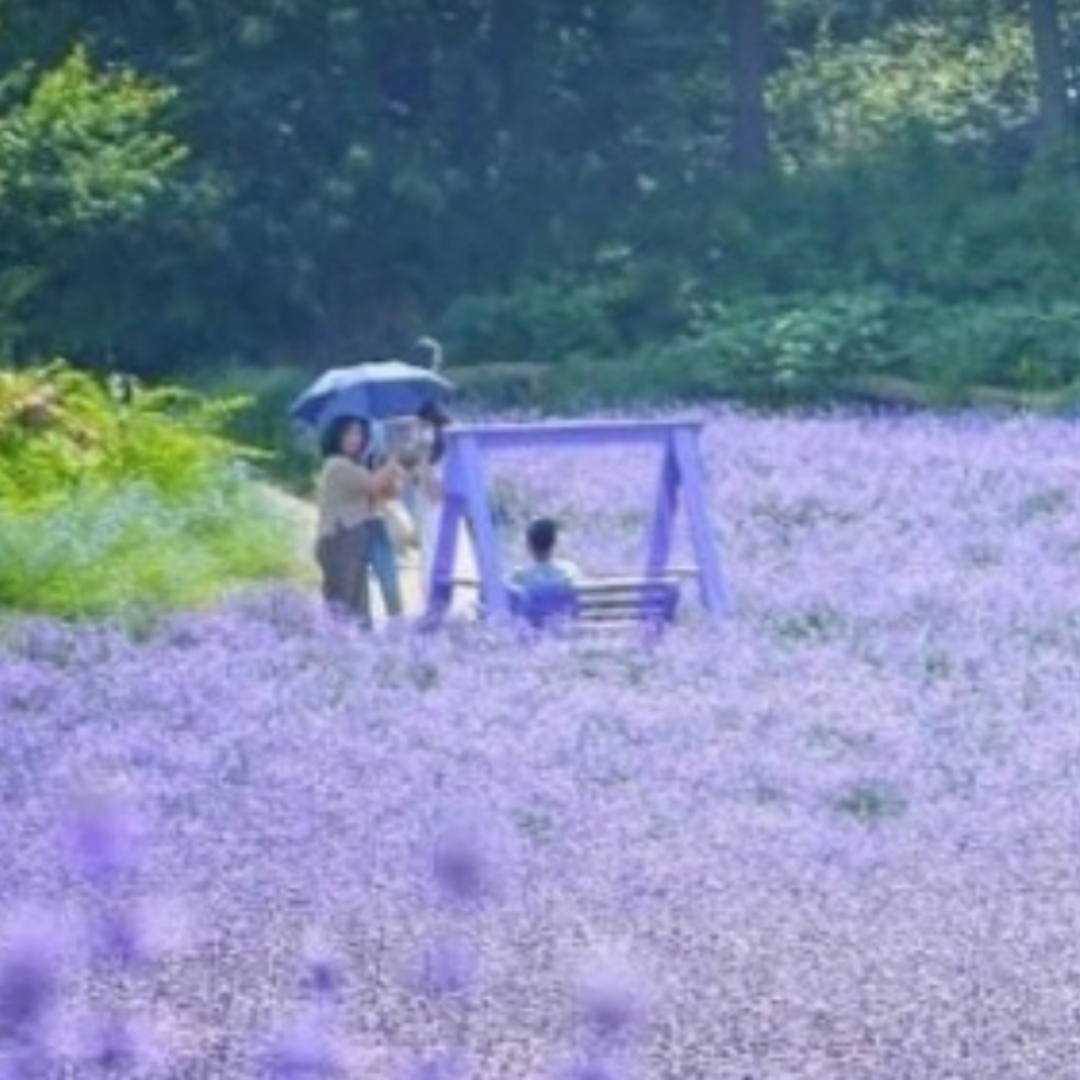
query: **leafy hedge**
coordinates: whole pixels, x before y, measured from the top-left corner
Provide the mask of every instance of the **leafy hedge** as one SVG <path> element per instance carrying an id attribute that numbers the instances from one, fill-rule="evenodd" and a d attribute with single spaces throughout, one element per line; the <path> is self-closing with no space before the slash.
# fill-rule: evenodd
<path id="1" fill-rule="evenodd" d="M 289 523 L 273 510 L 250 476 L 250 462 L 259 455 L 224 436 L 222 427 L 244 404 L 240 399 L 213 400 L 175 387 L 145 390 L 124 381 L 109 383 L 59 363 L 22 371 L 0 370 L 0 607 L 68 615 L 104 615 L 140 609 L 171 608 L 207 602 L 241 583 L 298 574 L 296 537 Z"/>
<path id="2" fill-rule="evenodd" d="M 1010 302 L 944 301 L 923 297 L 900 298 L 883 290 L 868 290 L 749 299 L 713 304 L 688 332 L 663 345 L 640 349 L 628 358 L 604 360 L 572 358 L 556 366 L 551 386 L 559 404 L 636 403 L 668 400 L 725 398 L 764 407 L 841 403 L 866 396 L 868 385 L 883 387 L 898 379 L 919 387 L 914 400 L 927 405 L 971 404 L 988 388 L 999 391 L 1000 402 L 1058 401 L 1067 408 L 1080 392 L 1080 303 L 1058 300 L 1039 305 L 1020 299 Z"/>

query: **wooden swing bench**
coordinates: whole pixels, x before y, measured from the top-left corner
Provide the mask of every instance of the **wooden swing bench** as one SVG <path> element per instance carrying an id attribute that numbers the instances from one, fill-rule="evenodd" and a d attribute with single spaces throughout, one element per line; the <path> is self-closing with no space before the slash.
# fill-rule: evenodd
<path id="1" fill-rule="evenodd" d="M 508 616 L 523 618 L 536 627 L 561 620 L 606 627 L 621 624 L 662 626 L 673 622 L 679 607 L 681 579 L 689 575 L 669 566 L 677 511 L 684 510 L 700 599 L 707 616 L 718 623 L 729 607 L 715 539 L 706 515 L 704 473 L 698 443 L 701 420 L 600 420 L 518 424 L 454 425 L 447 429 L 442 481 L 443 507 L 427 582 L 427 617 L 434 625 L 452 606 L 457 585 L 479 591 L 478 613 L 486 617 Z M 591 448 L 599 446 L 653 447 L 661 453 L 642 573 L 637 576 L 594 577 L 566 583 L 518 588 L 504 578 L 496 525 L 483 464 L 485 453 L 502 450 Z M 472 580 L 455 577 L 458 535 L 467 528 L 475 550 L 476 573 Z"/>
<path id="2" fill-rule="evenodd" d="M 605 626 L 644 624 L 656 626 L 675 622 L 681 596 L 681 579 L 695 575 L 694 571 L 670 570 L 655 577 L 603 576 L 583 578 L 571 583 L 555 582 L 529 586 L 506 583 L 507 613 L 538 628 L 560 622 Z M 440 592 L 447 600 L 451 592 L 446 586 L 479 589 L 480 582 L 476 578 L 455 577 L 445 582 Z"/>
<path id="3" fill-rule="evenodd" d="M 643 623 L 654 625 L 674 623 L 680 596 L 680 581 L 674 577 L 613 577 L 583 579 L 570 584 L 539 587 L 508 586 L 509 612 L 537 627 L 564 620 L 578 623 L 606 625 Z"/>

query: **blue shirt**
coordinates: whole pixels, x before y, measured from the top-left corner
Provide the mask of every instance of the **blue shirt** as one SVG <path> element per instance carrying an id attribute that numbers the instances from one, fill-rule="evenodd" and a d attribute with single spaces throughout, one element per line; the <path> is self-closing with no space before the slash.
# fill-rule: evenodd
<path id="1" fill-rule="evenodd" d="M 555 585 L 571 586 L 581 575 L 577 567 L 567 560 L 556 559 L 548 561 L 535 561 L 526 566 L 515 569 L 510 579 L 512 585 L 526 590 Z"/>

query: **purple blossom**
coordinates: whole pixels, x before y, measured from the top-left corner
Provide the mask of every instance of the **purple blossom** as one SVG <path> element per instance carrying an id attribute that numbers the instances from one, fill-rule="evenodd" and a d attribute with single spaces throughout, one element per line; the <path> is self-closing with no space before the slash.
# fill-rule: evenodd
<path id="1" fill-rule="evenodd" d="M 347 983 L 346 964 L 336 949 L 323 933 L 317 930 L 313 930 L 307 934 L 301 948 L 301 981 L 303 989 L 319 1001 L 330 1002 L 337 999 L 343 991 Z"/>
<path id="2" fill-rule="evenodd" d="M 627 1080 L 627 1074 L 603 1059 L 598 1058 L 575 1062 L 557 1073 L 556 1080 Z"/>
<path id="3" fill-rule="evenodd" d="M 169 897 L 141 896 L 124 899 L 107 895 L 87 912 L 83 934 L 90 961 L 98 968 L 135 971 L 180 955 L 193 947 L 195 935 L 191 915 L 186 906 Z"/>
<path id="4" fill-rule="evenodd" d="M 144 928 L 140 923 L 135 911 L 125 906 L 111 905 L 91 919 L 88 931 L 91 956 L 96 963 L 124 968 L 133 968 L 151 958 Z"/>
<path id="5" fill-rule="evenodd" d="M 69 814 L 66 832 L 67 846 L 73 869 L 86 880 L 97 885 L 113 885 L 132 874 L 138 867 L 142 854 L 142 825 L 130 800 L 111 792 L 97 792 L 81 797 Z"/>
<path id="6" fill-rule="evenodd" d="M 332 1080 L 347 1076 L 346 1062 L 341 1052 L 329 1035 L 321 1026 L 309 1020 L 300 1020 L 274 1036 L 262 1059 L 262 1076 L 267 1080 Z"/>
<path id="7" fill-rule="evenodd" d="M 463 1080 L 467 1073 L 464 1063 L 459 1057 L 451 1053 L 438 1053 L 419 1058 L 411 1062 L 402 1076 L 401 1080 Z"/>
<path id="8" fill-rule="evenodd" d="M 476 986 L 478 973 L 478 960 L 475 948 L 467 941 L 454 937 L 440 936 L 422 950 L 417 966 L 415 981 L 420 992 L 433 998 L 457 996 L 469 993 Z"/>
<path id="9" fill-rule="evenodd" d="M 1066 1079 L 1076 1072 L 1076 1034 L 1070 1021 L 1080 963 L 1080 836 L 1075 809 L 1080 757 L 1074 706 L 1080 670 L 1080 424 L 1020 420 L 976 426 L 954 419 L 763 418 L 710 415 L 703 436 L 716 524 L 738 611 L 722 628 L 706 626 L 689 579 L 677 623 L 650 652 L 620 631 L 521 641 L 501 627 L 462 619 L 430 637 L 340 635 L 307 592 L 274 599 L 239 598 L 134 638 L 109 627 L 9 621 L 0 633 L 4 855 L 0 907 L 26 901 L 81 918 L 116 903 L 122 915 L 102 970 L 84 971 L 87 938 L 61 941 L 64 991 L 92 1013 L 162 1011 L 175 1027 L 176 1075 L 251 1076 L 252 1030 L 286 1006 L 308 968 L 311 989 L 336 985 L 332 1018 L 368 1055 L 356 1076 L 389 1077 L 401 1061 L 452 1044 L 477 1075 L 537 1079 L 580 1053 L 589 1066 L 661 1080 L 701 1077 L 956 1077 L 960 1080 Z M 538 508 L 569 521 L 567 554 L 597 573 L 638 567 L 657 461 L 635 451 L 511 456 L 491 462 L 490 479 L 506 511 L 506 561 L 517 558 L 522 520 Z M 67 792 L 120 781 L 155 827 L 154 857 L 107 857 L 89 889 L 44 839 Z M 450 1001 L 423 998 L 401 980 L 443 936 L 469 942 L 483 958 L 483 977 Z M 615 985 L 596 999 L 564 975 L 599 941 L 625 941 L 643 961 L 644 1012 Z M 184 897 L 195 925 L 191 948 L 147 970 L 124 959 L 160 955 L 141 913 L 146 896 Z M 57 985 L 47 976 L 42 993 L 12 992 L 7 1010 L 52 1053 Z M 477 828 L 433 858 L 439 814 L 472 807 Z M 308 963 L 302 928 L 330 926 L 341 946 Z M 419 851 L 423 884 L 448 903 L 432 911 L 416 888 Z M 511 863 L 492 840 L 493 828 L 516 845 Z M 299 1052 L 278 1062 L 300 1070 L 310 1059 Z M 675 561 L 685 561 L 686 539 L 677 531 Z"/>
<path id="10" fill-rule="evenodd" d="M 107 1015 L 94 1019 L 86 1032 L 79 1056 L 81 1064 L 106 1076 L 116 1076 L 130 1074 L 146 1061 L 146 1055 L 141 1044 L 140 1033 L 130 1021 L 115 1015 Z"/>
<path id="11" fill-rule="evenodd" d="M 50 1074 L 52 1059 L 45 1046 L 39 1042 L 32 1041 L 12 1048 L 0 1049 L 0 1080 L 45 1080 Z"/>
<path id="12" fill-rule="evenodd" d="M 442 894 L 450 900 L 467 903 L 480 902 L 489 895 L 493 886 L 493 867 L 485 836 L 476 824 L 457 823 L 443 828 L 433 841 L 431 857 L 433 877 Z"/>
<path id="13" fill-rule="evenodd" d="M 648 996 L 644 983 L 628 963 L 621 959 L 600 955 L 583 964 L 574 989 L 576 1011 L 581 1022 L 591 1036 L 602 1041 L 612 1040 L 635 1032 L 645 1021 L 648 1010 Z"/>
<path id="14" fill-rule="evenodd" d="M 55 1003 L 60 984 L 59 956 L 54 929 L 48 922 L 28 917 L 11 925 L 0 944 L 0 1039 L 25 1039 L 33 1035 L 45 1021 Z"/>

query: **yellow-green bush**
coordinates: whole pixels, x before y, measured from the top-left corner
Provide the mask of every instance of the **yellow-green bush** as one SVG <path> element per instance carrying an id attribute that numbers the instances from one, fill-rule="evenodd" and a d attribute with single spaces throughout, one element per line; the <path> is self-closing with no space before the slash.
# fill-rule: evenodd
<path id="1" fill-rule="evenodd" d="M 214 400 L 174 388 L 142 390 L 129 384 L 113 385 L 60 363 L 24 371 L 0 370 L 0 607 L 68 615 L 105 615 L 128 610 L 201 604 L 244 582 L 295 576 L 299 572 L 295 526 L 284 520 L 248 477 L 245 462 L 253 453 L 220 434 L 225 421 L 243 404 L 240 399 Z"/>
<path id="2" fill-rule="evenodd" d="M 221 434 L 226 419 L 245 405 L 242 398 L 215 400 L 173 386 L 145 390 L 125 379 L 107 381 L 59 363 L 21 371 L 0 370 L 0 503 L 28 510 L 56 504 L 77 489 L 108 487 L 137 478 L 162 491 L 175 494 L 194 490 L 215 474 L 254 454 Z"/>

